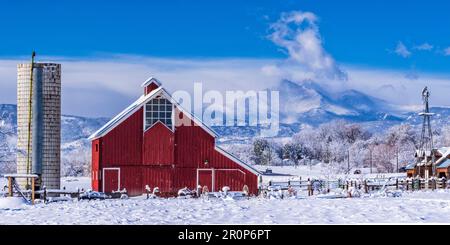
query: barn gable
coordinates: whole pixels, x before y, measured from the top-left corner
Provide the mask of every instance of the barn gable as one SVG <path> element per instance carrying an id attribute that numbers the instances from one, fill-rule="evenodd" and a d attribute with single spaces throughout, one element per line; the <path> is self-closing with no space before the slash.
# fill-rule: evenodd
<path id="1" fill-rule="evenodd" d="M 121 112 L 88 138 L 89 140 L 93 140 L 102 137 L 117 126 L 138 110 L 144 107 L 145 104 L 158 95 L 162 95 L 166 98 L 170 100 L 170 102 L 174 104 L 178 110 L 182 111 L 184 115 L 188 117 L 199 126 L 215 138 L 219 135 L 215 131 L 205 124 L 193 114 L 188 111 L 181 106 L 178 102 L 174 100 L 168 92 L 161 86 L 147 94 L 148 95 L 143 95 L 128 107 Z"/>
<path id="2" fill-rule="evenodd" d="M 160 87 L 161 85 L 161 83 L 155 78 L 151 77 L 145 81 L 144 82 L 144 83 L 140 86 L 144 88 L 144 95 L 146 95 L 150 93 L 154 90 Z"/>

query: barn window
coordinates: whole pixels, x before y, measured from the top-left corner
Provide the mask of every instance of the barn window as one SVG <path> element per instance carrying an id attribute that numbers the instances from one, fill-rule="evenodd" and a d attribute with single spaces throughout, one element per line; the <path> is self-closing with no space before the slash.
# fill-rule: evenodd
<path id="1" fill-rule="evenodd" d="M 172 129 L 173 124 L 172 119 L 172 103 L 168 100 L 167 99 L 162 97 L 158 97 L 151 100 L 146 104 L 145 113 L 145 130 L 146 130 L 152 126 L 157 122 L 159 121 L 166 125 L 168 128 Z"/>

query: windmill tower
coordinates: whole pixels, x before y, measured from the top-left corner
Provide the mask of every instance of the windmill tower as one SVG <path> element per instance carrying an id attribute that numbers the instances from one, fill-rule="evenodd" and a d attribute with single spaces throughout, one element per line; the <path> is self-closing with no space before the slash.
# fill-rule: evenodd
<path id="1" fill-rule="evenodd" d="M 431 118 L 434 114 L 429 112 L 429 101 L 430 93 L 427 87 L 422 90 L 422 97 L 424 108 L 422 112 L 418 115 L 423 117 L 423 121 L 419 149 L 417 150 L 415 155 L 417 160 L 418 174 L 423 177 L 427 178 L 431 174 L 433 177 L 435 174 L 435 151 L 433 147 L 433 139 L 431 125 Z"/>

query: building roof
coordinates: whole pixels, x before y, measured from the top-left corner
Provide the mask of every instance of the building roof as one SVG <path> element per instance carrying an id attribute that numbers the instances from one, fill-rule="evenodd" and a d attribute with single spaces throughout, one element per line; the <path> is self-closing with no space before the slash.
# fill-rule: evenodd
<path id="1" fill-rule="evenodd" d="M 152 77 L 149 78 L 141 84 L 141 87 L 145 87 L 152 83 L 154 83 L 159 86 L 161 86 L 161 83 L 156 78 Z"/>
<path id="2" fill-rule="evenodd" d="M 442 155 L 442 157 L 437 160 L 436 163 L 438 165 L 437 168 L 445 168 L 449 167 L 450 163 L 450 158 L 449 160 L 450 152 L 450 147 L 446 147 L 439 149 L 441 151 Z"/>
<path id="3" fill-rule="evenodd" d="M 215 131 L 205 124 L 192 113 L 184 109 L 178 102 L 174 100 L 168 92 L 161 86 L 146 95 L 143 95 L 121 112 L 113 118 L 88 138 L 89 140 L 93 140 L 101 137 L 105 135 L 143 106 L 150 100 L 157 95 L 162 94 L 174 104 L 176 105 L 178 109 L 191 119 L 196 124 L 200 126 L 211 135 L 216 138 L 218 135 Z M 151 80 L 157 80 L 153 78 L 149 78 L 143 85 L 147 82 Z"/>
<path id="4" fill-rule="evenodd" d="M 442 147 L 438 149 L 439 153 L 441 153 L 443 155 L 447 154 L 445 153 L 449 151 L 450 151 L 450 147 Z"/>
<path id="5" fill-rule="evenodd" d="M 35 174 L 4 174 L 3 177 L 8 178 L 8 177 L 15 178 L 38 178 L 39 176 Z"/>
<path id="6" fill-rule="evenodd" d="M 446 159 L 436 168 L 446 168 L 450 167 L 450 159 Z"/>
<path id="7" fill-rule="evenodd" d="M 258 175 L 262 174 L 257 170 L 251 166 L 242 161 L 233 155 L 222 148 L 216 145 L 215 148 L 218 151 L 223 154 L 231 160 L 232 160 L 240 165 L 249 171 L 257 175 Z"/>
<path id="8" fill-rule="evenodd" d="M 412 163 L 408 164 L 405 168 L 407 170 L 414 170 L 416 165 L 416 163 Z"/>

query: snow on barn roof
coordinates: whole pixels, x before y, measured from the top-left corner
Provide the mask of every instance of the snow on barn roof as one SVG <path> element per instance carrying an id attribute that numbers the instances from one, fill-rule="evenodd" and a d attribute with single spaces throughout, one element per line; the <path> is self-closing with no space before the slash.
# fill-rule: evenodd
<path id="1" fill-rule="evenodd" d="M 155 77 L 151 77 L 149 78 L 141 84 L 141 87 L 145 87 L 152 83 L 154 83 L 159 86 L 161 86 L 161 84 L 158 79 L 154 78 Z"/>
<path id="2" fill-rule="evenodd" d="M 218 135 L 215 131 L 205 124 L 192 113 L 184 109 L 178 102 L 174 100 L 168 92 L 161 86 L 146 95 L 143 95 L 140 97 L 133 103 L 113 118 L 97 131 L 88 138 L 90 140 L 96 139 L 105 135 L 114 128 L 138 110 L 147 102 L 157 95 L 162 94 L 174 104 L 178 107 L 177 108 L 190 118 L 196 124 L 200 126 L 211 135 L 216 138 Z M 157 80 L 153 78 L 150 78 L 142 84 L 150 83 Z"/>

